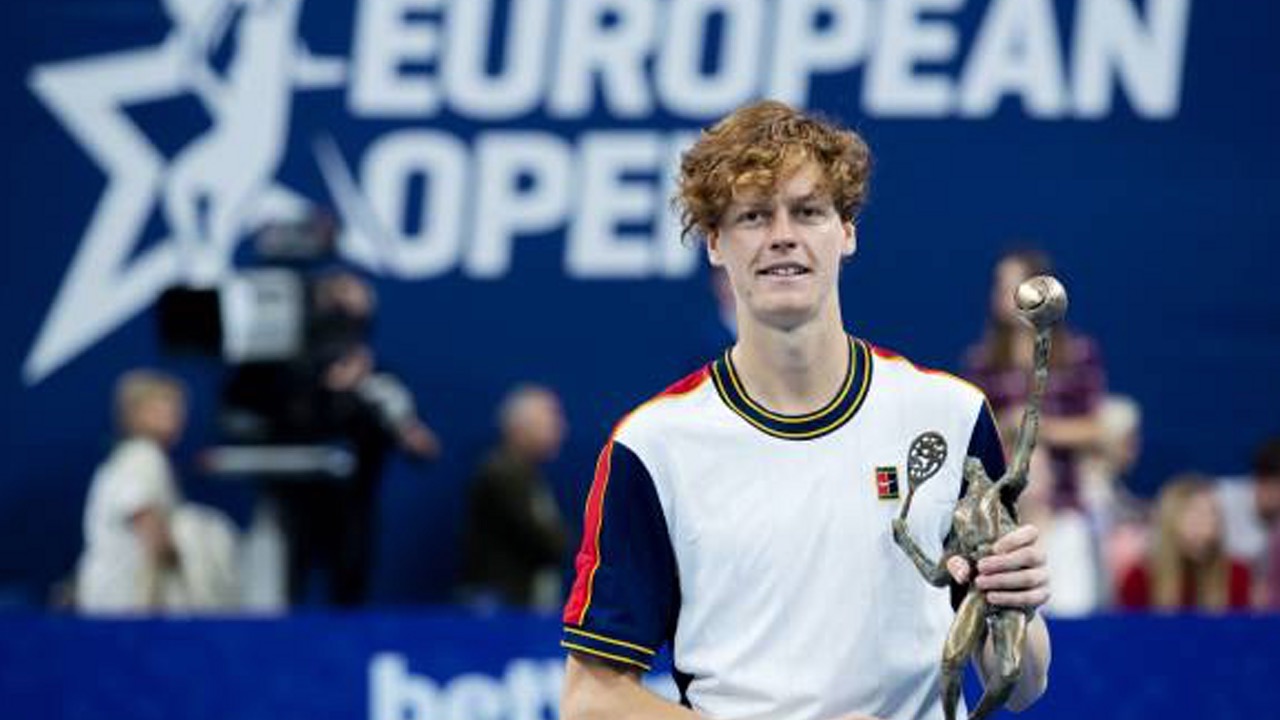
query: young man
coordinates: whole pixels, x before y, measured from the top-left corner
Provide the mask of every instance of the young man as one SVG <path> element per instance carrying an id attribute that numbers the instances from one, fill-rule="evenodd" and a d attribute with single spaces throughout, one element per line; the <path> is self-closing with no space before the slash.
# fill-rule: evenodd
<path id="1" fill-rule="evenodd" d="M 638 408 L 619 423 L 601 455 L 588 501 L 576 581 L 565 611 L 564 646 L 570 649 L 562 708 L 566 720 L 743 717 L 797 720 L 942 718 L 938 664 L 953 612 L 948 593 L 927 586 L 891 538 L 891 523 L 905 494 L 907 458 L 914 441 L 931 432 L 946 448 L 945 460 L 917 494 L 910 517 L 912 531 L 938 557 L 960 489 L 963 458 L 979 456 L 995 478 L 1005 469 L 999 438 L 980 391 L 952 377 L 920 369 L 845 332 L 838 299 L 839 266 L 856 251 L 855 218 L 866 196 L 870 154 L 858 135 L 770 101 L 743 108 L 716 125 L 683 157 L 678 199 L 687 231 L 703 236 L 711 263 L 726 270 L 736 299 L 739 340 L 725 355 Z M 976 582 L 993 604 L 1034 608 L 1048 600 L 1044 559 L 1034 528 L 1024 527 L 1004 538 L 977 570 Z M 1043 692 L 1049 655 L 1047 631 L 1038 616 L 1029 629 L 1021 678 L 1010 706 L 1025 707 Z M 648 694 L 638 676 L 665 643 L 671 643 L 683 708 Z M 958 561 L 950 567 L 958 583 L 968 582 L 971 570 Z"/>

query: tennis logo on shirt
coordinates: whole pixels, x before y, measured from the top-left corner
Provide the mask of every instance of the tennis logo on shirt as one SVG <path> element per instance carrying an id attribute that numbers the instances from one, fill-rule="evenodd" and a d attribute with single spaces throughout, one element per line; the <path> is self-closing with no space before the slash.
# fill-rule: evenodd
<path id="1" fill-rule="evenodd" d="M 894 500 L 899 498 L 899 493 L 898 470 L 896 466 L 881 466 L 876 468 L 875 473 L 876 486 L 879 499 L 884 500 Z"/>
<path id="2" fill-rule="evenodd" d="M 911 444 L 908 454 L 908 479 L 913 487 L 932 477 L 941 469 L 948 455 L 947 443 L 941 433 L 930 431 L 917 436 Z"/>

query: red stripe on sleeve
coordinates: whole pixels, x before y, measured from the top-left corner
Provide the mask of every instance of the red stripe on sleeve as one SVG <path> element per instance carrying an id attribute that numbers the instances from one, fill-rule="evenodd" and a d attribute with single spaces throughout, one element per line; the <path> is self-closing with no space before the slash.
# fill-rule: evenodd
<path id="1" fill-rule="evenodd" d="M 609 478 L 613 443 L 612 438 L 605 446 L 598 459 L 591 488 L 589 492 L 585 512 L 583 537 L 581 546 L 575 560 L 575 581 L 564 611 L 563 620 L 565 624 L 580 626 L 585 618 L 586 612 L 590 604 L 595 573 L 600 563 L 600 538 L 603 521 L 603 504 Z"/>
<path id="2" fill-rule="evenodd" d="M 601 563 L 600 544 L 604 511 L 604 501 L 611 469 L 611 456 L 614 443 L 612 435 L 601 453 L 597 462 L 591 488 L 588 495 L 584 521 L 582 542 L 575 559 L 575 580 L 563 613 L 563 622 L 568 625 L 582 626 L 591 603 L 594 577 Z M 696 390 L 710 375 L 709 364 L 676 382 L 644 405 L 663 399 L 686 394 Z M 614 436 L 627 418 L 623 417 L 614 430 Z"/>

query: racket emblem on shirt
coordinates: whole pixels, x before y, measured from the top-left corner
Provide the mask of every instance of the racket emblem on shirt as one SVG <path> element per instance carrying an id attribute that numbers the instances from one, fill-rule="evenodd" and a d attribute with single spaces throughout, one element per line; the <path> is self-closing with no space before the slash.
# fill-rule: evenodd
<path id="1" fill-rule="evenodd" d="M 912 441 L 908 454 L 908 481 L 911 486 L 917 486 L 935 475 L 942 467 L 948 455 L 947 443 L 940 433 L 933 431 L 929 431 L 921 434 Z"/>

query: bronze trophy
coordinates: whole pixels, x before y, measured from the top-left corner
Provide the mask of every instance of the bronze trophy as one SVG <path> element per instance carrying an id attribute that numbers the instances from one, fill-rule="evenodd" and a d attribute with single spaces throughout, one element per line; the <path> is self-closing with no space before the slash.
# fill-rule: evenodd
<path id="1" fill-rule="evenodd" d="M 931 446 L 927 434 L 914 443 L 908 461 L 908 493 L 898 517 L 893 522 L 893 537 L 928 582 L 937 587 L 945 587 L 952 581 L 946 565 L 951 557 L 962 557 L 975 569 L 979 560 L 990 555 L 996 540 L 1018 527 L 1014 505 L 1026 485 L 1030 458 L 1035 445 L 1044 390 L 1047 382 L 1052 327 L 1062 319 L 1067 309 L 1067 295 L 1061 284 L 1053 277 L 1042 274 L 1020 284 L 1014 295 L 1019 314 L 1035 328 L 1034 362 L 1031 394 L 1020 423 L 1011 466 L 997 482 L 988 477 L 981 462 L 973 457 L 966 458 L 963 470 L 967 488 L 954 509 L 952 530 L 945 544 L 943 557 L 936 562 L 929 559 L 911 536 L 905 522 L 915 491 L 940 468 L 946 449 Z M 954 720 L 961 693 L 962 672 L 965 662 L 990 634 L 998 668 L 969 720 L 981 720 L 1006 703 L 1020 675 L 1026 627 L 1034 611 L 988 605 L 983 593 L 970 583 L 944 645 L 942 663 L 942 698 L 946 720 Z"/>

